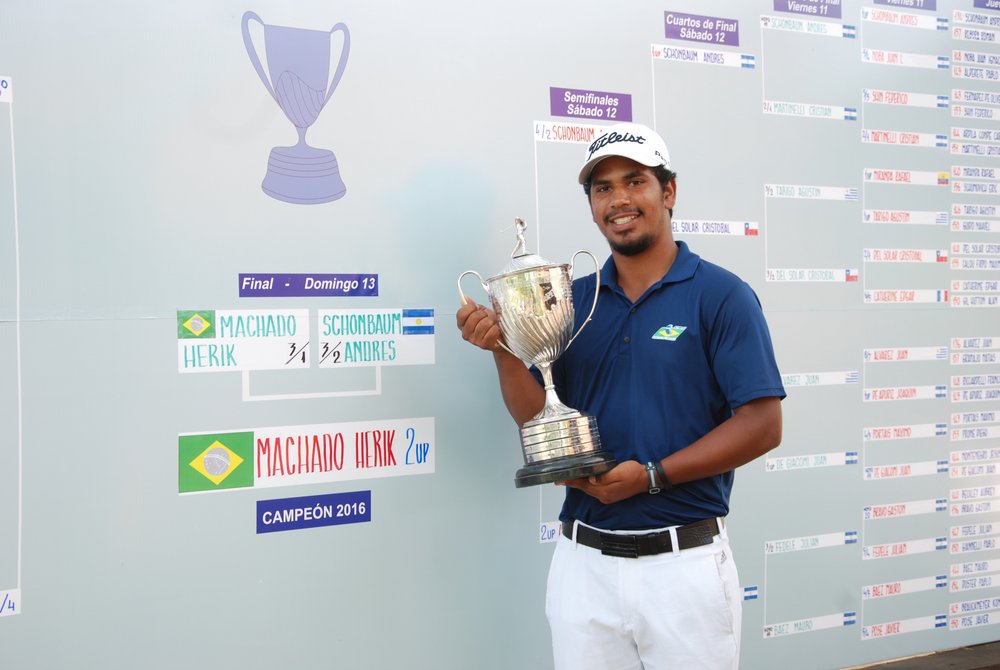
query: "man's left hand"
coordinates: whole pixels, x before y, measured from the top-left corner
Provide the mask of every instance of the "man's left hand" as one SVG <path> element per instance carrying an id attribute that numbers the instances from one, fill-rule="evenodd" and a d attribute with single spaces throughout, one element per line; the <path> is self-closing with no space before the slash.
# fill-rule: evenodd
<path id="1" fill-rule="evenodd" d="M 578 489 L 596 498 L 604 504 L 611 504 L 648 491 L 648 478 L 644 465 L 636 461 L 625 461 L 617 465 L 609 471 L 601 474 L 557 483 Z"/>

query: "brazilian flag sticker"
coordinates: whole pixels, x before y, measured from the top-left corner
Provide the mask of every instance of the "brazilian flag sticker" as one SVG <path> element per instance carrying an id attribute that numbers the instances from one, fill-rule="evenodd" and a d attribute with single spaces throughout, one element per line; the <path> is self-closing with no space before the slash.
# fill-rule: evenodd
<path id="1" fill-rule="evenodd" d="M 253 458 L 254 452 L 254 441 L 253 432 L 242 432 L 180 436 L 178 442 L 179 466 L 178 477 L 179 493 L 184 493 L 253 487 L 254 478 Z"/>
<path id="2" fill-rule="evenodd" d="M 670 341 L 674 341 L 686 330 L 686 326 L 676 326 L 672 324 L 660 327 L 652 336 L 652 339 Z"/>
<path id="3" fill-rule="evenodd" d="M 215 337 L 215 310 L 203 310 L 199 311 L 183 310 L 177 310 L 177 329 L 178 339 L 209 339 Z"/>

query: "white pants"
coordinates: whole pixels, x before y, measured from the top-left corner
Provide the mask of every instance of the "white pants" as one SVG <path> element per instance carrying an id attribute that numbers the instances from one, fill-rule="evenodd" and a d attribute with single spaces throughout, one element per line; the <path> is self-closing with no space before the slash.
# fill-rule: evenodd
<path id="1" fill-rule="evenodd" d="M 551 629 L 556 670 L 734 670 L 738 669 L 742 605 L 737 572 L 724 530 L 714 543 L 681 551 L 637 558 L 612 557 L 562 536 L 558 541 L 548 575 L 546 613 Z"/>

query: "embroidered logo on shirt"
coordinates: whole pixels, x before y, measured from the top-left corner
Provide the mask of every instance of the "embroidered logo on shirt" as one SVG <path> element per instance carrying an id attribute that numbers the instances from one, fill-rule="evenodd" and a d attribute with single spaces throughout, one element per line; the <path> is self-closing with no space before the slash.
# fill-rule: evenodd
<path id="1" fill-rule="evenodd" d="M 668 325 L 661 327 L 652 335 L 652 339 L 661 340 L 674 341 L 686 330 L 686 326 L 676 326 L 672 324 L 668 324 Z"/>

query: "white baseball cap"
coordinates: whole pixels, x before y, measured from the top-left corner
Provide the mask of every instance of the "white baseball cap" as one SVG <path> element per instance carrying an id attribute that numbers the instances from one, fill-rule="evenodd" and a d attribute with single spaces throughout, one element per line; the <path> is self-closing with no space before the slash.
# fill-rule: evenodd
<path id="1" fill-rule="evenodd" d="M 613 156 L 620 156 L 628 158 L 648 167 L 662 166 L 670 170 L 669 154 L 664 140 L 654 131 L 645 125 L 633 123 L 622 123 L 607 127 L 604 133 L 596 138 L 589 146 L 586 153 L 585 162 L 579 173 L 579 184 L 586 184 L 595 165 L 604 159 Z"/>

